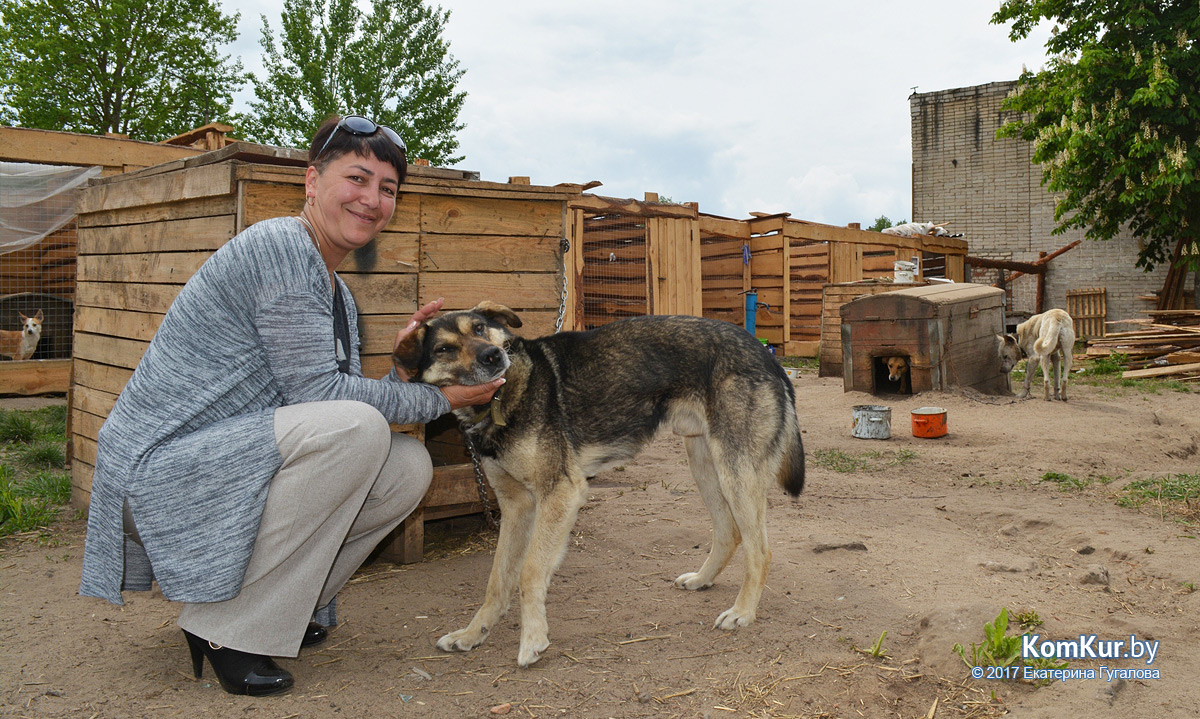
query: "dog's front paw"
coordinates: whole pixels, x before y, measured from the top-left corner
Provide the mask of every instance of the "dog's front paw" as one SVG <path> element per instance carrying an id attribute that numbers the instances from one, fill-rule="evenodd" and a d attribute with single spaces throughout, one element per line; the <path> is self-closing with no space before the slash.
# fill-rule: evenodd
<path id="1" fill-rule="evenodd" d="M 547 635 L 544 634 L 539 637 L 522 637 L 518 655 L 518 665 L 522 668 L 526 668 L 537 662 L 540 658 L 541 654 L 549 647 L 550 643 Z"/>
<path id="2" fill-rule="evenodd" d="M 705 581 L 698 572 L 690 572 L 681 575 L 674 580 L 674 587 L 693 591 L 706 589 L 714 585 L 711 580 Z"/>
<path id="3" fill-rule="evenodd" d="M 449 652 L 458 651 L 468 651 L 483 643 L 487 636 L 488 631 L 474 631 L 468 627 L 444 635 L 437 641 L 437 647 L 441 650 Z"/>
<path id="4" fill-rule="evenodd" d="M 742 626 L 746 626 L 750 624 L 754 621 L 756 616 L 754 612 L 747 612 L 739 611 L 734 607 L 725 611 L 718 616 L 714 624 L 714 628 L 730 631 Z"/>

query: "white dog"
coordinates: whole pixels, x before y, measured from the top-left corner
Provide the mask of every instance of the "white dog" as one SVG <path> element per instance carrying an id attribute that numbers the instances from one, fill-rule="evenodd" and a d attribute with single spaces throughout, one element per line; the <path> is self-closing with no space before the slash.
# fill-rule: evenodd
<path id="1" fill-rule="evenodd" d="M 1015 363 L 1018 351 L 1027 358 L 1026 374 L 1023 391 L 1017 396 L 1023 399 L 1029 397 L 1032 376 L 1041 365 L 1044 381 L 1044 399 L 1049 402 L 1051 390 L 1051 365 L 1054 371 L 1054 399 L 1067 400 L 1066 386 L 1068 374 L 1072 365 L 1073 346 L 1076 338 L 1071 317 L 1062 309 L 1053 309 L 1031 317 L 1017 326 L 1015 334 L 1001 335 L 998 348 L 1003 366 L 1009 371 Z"/>

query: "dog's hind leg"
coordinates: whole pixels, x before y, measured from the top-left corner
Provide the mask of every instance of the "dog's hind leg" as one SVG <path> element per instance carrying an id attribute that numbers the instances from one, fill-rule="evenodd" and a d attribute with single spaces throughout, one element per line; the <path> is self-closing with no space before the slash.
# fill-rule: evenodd
<path id="1" fill-rule="evenodd" d="M 551 483 L 538 496 L 534 524 L 520 577 L 521 635 L 518 657 L 518 666 L 527 667 L 538 661 L 542 652 L 549 646 L 545 601 L 551 578 L 566 553 L 570 532 L 575 523 L 579 507 L 585 503 L 587 494 L 587 479 L 581 474 L 569 475 Z"/>
<path id="2" fill-rule="evenodd" d="M 759 476 L 774 476 L 774 472 L 763 467 L 741 466 L 731 468 L 722 474 L 721 486 L 741 536 L 744 555 L 745 572 L 742 584 L 733 606 L 720 614 L 715 621 L 714 627 L 729 630 L 752 623 L 756 617 L 756 609 L 766 582 L 771 556 L 766 531 L 766 484 Z"/>
<path id="3" fill-rule="evenodd" d="M 676 587 L 691 590 L 699 590 L 711 587 L 716 577 L 727 565 L 741 540 L 736 523 L 728 503 L 721 491 L 719 480 L 707 439 L 702 436 L 689 436 L 685 438 L 689 467 L 698 486 L 700 494 L 712 518 L 714 530 L 712 547 L 699 571 L 682 574 L 673 581 Z"/>
<path id="4" fill-rule="evenodd" d="M 467 627 L 446 634 L 438 640 L 437 647 L 444 651 L 467 651 L 481 644 L 487 637 L 490 630 L 508 609 L 526 553 L 536 516 L 534 496 L 527 488 L 492 463 L 487 469 L 487 474 L 496 494 L 502 517 L 496 550 L 483 602 Z"/>

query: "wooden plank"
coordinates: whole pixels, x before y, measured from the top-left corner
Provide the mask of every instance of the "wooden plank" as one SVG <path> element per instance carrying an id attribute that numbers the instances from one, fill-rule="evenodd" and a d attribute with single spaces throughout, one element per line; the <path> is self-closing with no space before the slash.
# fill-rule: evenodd
<path id="1" fill-rule="evenodd" d="M 232 215 L 215 216 L 123 225 L 116 227 L 91 227 L 79 231 L 79 255 L 100 254 L 185 251 L 194 250 L 216 250 L 234 236 L 234 224 Z"/>
<path id="2" fill-rule="evenodd" d="M 82 511 L 86 511 L 90 502 L 90 492 L 94 469 L 92 465 L 84 463 L 77 456 L 72 458 L 71 465 L 71 479 L 72 485 L 71 506 Z"/>
<path id="3" fill-rule="evenodd" d="M 77 383 L 72 387 L 71 398 L 72 409 L 77 410 L 101 417 L 108 417 L 119 395 L 117 394 L 81 385 Z"/>
<path id="4" fill-rule="evenodd" d="M 132 370 L 138 365 L 150 342 L 94 334 L 76 331 L 73 348 L 74 356 L 79 359 Z"/>
<path id="5" fill-rule="evenodd" d="M 557 237 L 502 236 L 496 235 L 459 235 L 427 234 L 420 237 L 420 267 L 422 271 L 459 272 L 561 272 L 561 240 Z"/>
<path id="6" fill-rule="evenodd" d="M 213 253 L 206 251 L 193 252 L 157 252 L 134 254 L 104 255 L 85 255 L 78 259 L 78 279 L 95 282 L 170 284 L 183 285 Z"/>
<path id="7" fill-rule="evenodd" d="M 227 195 L 153 205 L 98 211 L 92 213 L 79 215 L 77 221 L 80 228 L 101 226 L 124 225 L 170 220 L 227 215 L 233 217 L 237 210 L 237 199 L 232 195 Z"/>
<path id="8" fill-rule="evenodd" d="M 350 290 L 360 313 L 365 314 L 396 314 L 411 315 L 418 307 L 418 276 L 413 274 L 347 273 L 339 272 L 340 276 Z"/>
<path id="9" fill-rule="evenodd" d="M 136 312 L 84 306 L 78 306 L 75 311 L 75 331 L 134 339 L 149 342 L 153 337 L 164 315 L 157 313 Z"/>
<path id="10" fill-rule="evenodd" d="M 564 236 L 564 205 L 560 202 L 538 201 L 517 203 L 498 200 L 466 197 L 426 196 L 421 198 L 420 227 L 421 232 L 453 234 L 493 234 L 513 236 L 548 237 L 560 238 Z"/>
<path id="11" fill-rule="evenodd" d="M 0 160 L 74 166 L 102 166 L 109 172 L 118 172 L 125 166 L 149 166 L 197 155 L 202 151 L 193 148 L 106 136 L 14 127 L 0 127 Z"/>
<path id="12" fill-rule="evenodd" d="M 70 386 L 71 359 L 51 359 L 43 360 L 0 361 L 0 394 L 34 395 L 67 392 Z"/>
<path id="13" fill-rule="evenodd" d="M 1165 376 L 1196 372 L 1200 372 L 1200 363 L 1189 363 L 1159 367 L 1154 367 L 1143 369 L 1126 371 L 1122 373 L 1122 378 L 1144 378 Z"/>
<path id="14" fill-rule="evenodd" d="M 130 369 L 110 366 L 84 360 L 78 357 L 74 358 L 73 379 L 75 389 L 86 387 L 116 395 L 120 393 L 134 372 Z"/>
<path id="15" fill-rule="evenodd" d="M 472 306 L 484 300 L 496 301 L 516 310 L 546 308 L 558 309 L 562 286 L 562 276 L 550 273 L 450 273 L 421 273 L 418 302 L 422 305 L 439 297 L 452 298 L 464 306 Z"/>
<path id="16" fill-rule="evenodd" d="M 89 306 L 147 312 L 165 312 L 182 288 L 182 285 L 90 282 L 81 280 L 77 286 L 76 307 Z"/>
<path id="17" fill-rule="evenodd" d="M 103 210 L 108 211 L 202 198 L 230 195 L 233 191 L 233 166 L 220 164 L 182 170 L 178 172 L 118 181 L 103 182 L 86 187 L 80 193 L 78 201 L 78 213 L 82 215 Z"/>

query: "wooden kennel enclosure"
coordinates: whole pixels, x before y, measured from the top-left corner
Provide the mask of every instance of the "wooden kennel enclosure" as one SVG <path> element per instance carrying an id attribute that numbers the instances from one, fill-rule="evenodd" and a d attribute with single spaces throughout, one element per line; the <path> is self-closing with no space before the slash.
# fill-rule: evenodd
<path id="1" fill-rule="evenodd" d="M 909 359 L 912 393 L 957 387 L 969 387 L 985 393 L 1004 394 L 1009 392 L 1008 377 L 1000 367 L 995 338 L 1004 328 L 1004 291 L 982 285 L 940 283 L 859 297 L 840 307 L 844 391 L 898 392 L 898 386 L 889 385 L 885 367 L 886 357 L 901 355 Z"/>
<path id="2" fill-rule="evenodd" d="M 212 253 L 241 230 L 259 220 L 299 213 L 303 200 L 304 152 L 237 142 L 223 149 L 92 182 L 81 194 L 78 216 L 78 266 L 74 356 L 69 425 L 74 505 L 83 507 L 89 500 L 98 431 L 153 336 L 165 312 L 186 281 Z M 524 320 L 523 335 L 535 336 L 552 332 L 560 309 L 564 280 L 563 239 L 566 235 L 567 201 L 580 195 L 578 185 L 551 187 L 479 181 L 474 173 L 411 165 L 392 221 L 370 247 L 348 257 L 338 271 L 353 292 L 359 308 L 364 375 L 380 378 L 391 369 L 390 354 L 396 331 L 421 304 L 444 296 L 447 309 L 468 308 L 487 298 L 511 306 Z M 395 428 L 424 438 L 436 465 L 433 485 L 419 509 L 408 519 L 387 553 L 403 562 L 421 559 L 424 520 L 478 513 L 482 507 L 475 477 L 450 416 L 427 426 L 415 425 Z"/>
<path id="3" fill-rule="evenodd" d="M 644 201 L 622 200 L 585 194 L 570 204 L 572 215 L 573 274 L 579 291 L 572 299 L 583 328 L 592 328 L 620 318 L 642 314 L 690 314 L 725 320 L 745 327 L 746 294 L 756 292 L 755 334 L 791 356 L 815 356 L 822 337 L 823 289 L 827 284 L 891 277 L 896 260 L 920 259 L 921 277 L 943 277 L 962 283 L 967 245 L 963 239 L 931 236 L 905 237 L 795 220 L 785 213 L 770 215 L 759 213 L 744 221 L 700 213 L 696 204 L 661 203 L 650 192 Z"/>

